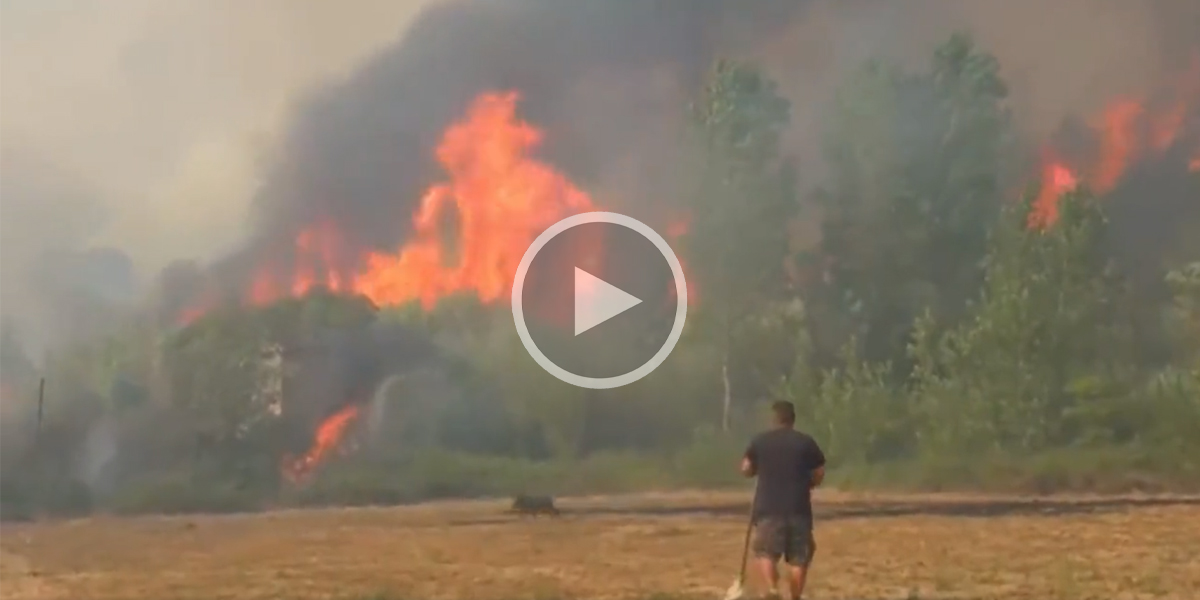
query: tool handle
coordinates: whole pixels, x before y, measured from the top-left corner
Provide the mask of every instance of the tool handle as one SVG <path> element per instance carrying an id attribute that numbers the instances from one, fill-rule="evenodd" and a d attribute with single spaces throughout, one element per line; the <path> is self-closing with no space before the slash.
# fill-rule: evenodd
<path id="1" fill-rule="evenodd" d="M 748 554 L 754 523 L 754 509 L 756 498 L 756 492 L 754 497 L 752 497 L 747 522 L 747 526 L 745 534 L 739 577 L 739 583 L 744 583 L 746 574 Z"/>

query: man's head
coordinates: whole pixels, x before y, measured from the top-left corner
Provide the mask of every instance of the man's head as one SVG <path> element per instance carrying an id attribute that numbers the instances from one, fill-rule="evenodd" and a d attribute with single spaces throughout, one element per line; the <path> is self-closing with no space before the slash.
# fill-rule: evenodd
<path id="1" fill-rule="evenodd" d="M 771 408 L 773 424 L 779 427 L 793 428 L 795 421 L 795 410 L 794 406 L 790 401 L 779 401 L 773 402 Z"/>

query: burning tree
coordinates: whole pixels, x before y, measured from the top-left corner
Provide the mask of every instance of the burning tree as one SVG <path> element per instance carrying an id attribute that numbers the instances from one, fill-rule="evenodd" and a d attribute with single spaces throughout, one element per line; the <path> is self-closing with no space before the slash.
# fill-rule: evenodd
<path id="1" fill-rule="evenodd" d="M 207 509 L 232 506 L 209 492 L 239 494 L 236 508 L 295 498 L 276 489 L 281 476 L 301 481 L 327 464 L 332 500 L 402 499 L 449 493 L 493 493 L 551 472 L 519 459 L 590 460 L 589 452 L 638 449 L 637 470 L 654 485 L 721 481 L 729 469 L 715 467 L 732 437 L 706 435 L 721 395 L 720 422 L 729 430 L 734 403 L 772 393 L 794 400 L 834 461 L 866 463 L 893 458 L 954 457 L 967 472 L 998 453 L 1025 458 L 1045 451 L 1170 449 L 1161 465 L 1188 464 L 1200 435 L 1196 245 L 1199 132 L 1195 131 L 1196 93 L 1184 80 L 1162 98 L 1120 98 L 1078 127 L 1079 147 L 1057 139 L 1043 145 L 1039 165 L 1021 174 L 999 63 L 964 36 L 953 36 L 919 73 L 872 62 L 843 90 L 829 119 L 828 178 L 811 198 L 797 200 L 788 159 L 780 153 L 791 110 L 769 77 L 752 65 L 724 60 L 714 67 L 690 111 L 690 169 L 667 170 L 693 191 L 684 206 L 656 207 L 689 272 L 689 299 L 703 298 L 673 358 L 649 378 L 619 390 L 581 391 L 546 375 L 523 351 L 504 304 L 517 262 L 534 236 L 563 216 L 603 206 L 537 154 L 546 133 L 519 116 L 517 92 L 482 91 L 442 136 L 433 154 L 442 172 L 410 191 L 367 185 L 394 213 L 369 236 L 336 209 L 346 181 L 412 156 L 373 156 L 348 170 L 320 168 L 327 155 L 317 151 L 296 183 L 271 193 L 331 197 L 292 219 L 280 219 L 228 264 L 177 270 L 168 310 L 177 326 L 156 349 L 159 331 L 120 333 L 71 348 L 47 361 L 52 389 L 71 398 L 50 415 L 57 456 L 47 463 L 23 462 L 5 434 L 5 473 L 51 468 L 64 478 L 76 477 L 78 460 L 115 421 L 124 479 L 111 489 L 152 488 L 141 508 Z M 802 269 L 785 269 L 797 240 L 787 226 L 803 203 L 820 229 Z M 1128 280 L 1112 268 L 1123 246 L 1149 258 L 1135 269 L 1159 287 L 1130 301 Z M 610 473 L 608 459 L 579 465 L 588 485 L 628 484 L 626 464 Z M 448 356 L 425 377 L 392 377 L 433 345 Z M 369 339 L 379 324 L 396 321 L 419 331 L 426 347 L 393 335 L 391 345 Z M 365 443 L 351 465 L 322 462 L 360 435 Z M 397 418 L 383 419 L 377 411 L 371 397 L 394 397 Z M 615 336 L 587 358 L 604 359 L 627 349 Z M 12 344 L 6 344 L 0 384 L 13 384 Z M 1040 186 L 1019 205 L 1013 192 L 1027 176 Z M 1166 224 L 1177 230 L 1180 249 L 1165 250 Z M 337 489 L 342 474 L 358 477 L 354 492 Z M 791 376 L 777 389 L 768 385 L 791 366 Z M 1121 230 L 1151 244 L 1118 241 Z M 678 472 L 697 462 L 698 479 Z M 384 104 L 373 119 L 392 117 Z"/>
<path id="2" fill-rule="evenodd" d="M 1104 195 L 1114 191 L 1136 165 L 1142 162 L 1173 158 L 1189 171 L 1196 172 L 1200 162 L 1200 130 L 1188 122 L 1200 108 L 1200 50 L 1192 59 L 1190 67 L 1171 80 L 1156 93 L 1140 97 L 1119 98 L 1108 103 L 1103 110 L 1087 119 L 1082 136 L 1087 138 L 1086 151 L 1068 152 L 1052 144 L 1043 147 L 1041 170 L 1042 187 L 1030 215 L 1030 227 L 1044 227 L 1054 223 L 1058 217 L 1059 198 L 1085 182 L 1097 194 Z"/>
<path id="3" fill-rule="evenodd" d="M 517 116 L 517 92 L 486 92 L 479 95 L 461 120 L 446 129 L 435 155 L 449 177 L 428 187 L 409 223 L 395 223 L 398 236 L 408 227 L 412 232 L 394 249 L 360 249 L 346 237 L 332 218 L 301 225 L 281 253 L 270 248 L 251 258 L 253 266 L 234 297 L 244 306 L 262 306 L 287 298 L 300 297 L 317 288 L 364 296 L 380 307 L 398 307 L 416 301 L 428 312 L 441 300 L 457 294 L 472 294 L 488 305 L 505 300 L 526 247 L 547 227 L 565 216 L 594 209 L 591 198 L 555 169 L 531 156 L 543 140 L 543 132 Z M 182 310 L 180 320 L 186 323 L 222 304 L 215 281 Z"/>
<path id="4" fill-rule="evenodd" d="M 272 457 L 265 464 L 277 465 L 287 449 L 288 429 L 294 426 L 306 445 L 310 433 L 303 410 L 289 409 L 285 395 L 289 349 L 303 344 L 317 331 L 326 328 L 363 328 L 374 320 L 374 307 L 363 298 L 316 293 L 301 299 L 284 301 L 258 309 L 229 308 L 211 313 L 169 336 L 163 348 L 163 362 L 169 378 L 172 404 L 191 413 L 201 455 L 223 463 L 256 462 L 260 456 Z"/>
<path id="5" fill-rule="evenodd" d="M 912 352 L 916 366 L 916 399 L 927 418 L 919 435 L 929 450 L 975 449 L 1038 450 L 1077 437 L 1101 414 L 1103 404 L 1123 400 L 1132 387 L 1131 322 L 1124 286 L 1112 269 L 1102 244 L 1107 223 L 1095 195 L 1081 191 L 1064 196 L 1059 203 L 1059 222 L 1046 232 L 1026 228 L 1028 215 L 1035 209 L 1032 201 L 1008 210 L 993 239 L 988 258 L 983 294 L 971 319 L 939 336 L 928 319 L 920 322 Z"/>

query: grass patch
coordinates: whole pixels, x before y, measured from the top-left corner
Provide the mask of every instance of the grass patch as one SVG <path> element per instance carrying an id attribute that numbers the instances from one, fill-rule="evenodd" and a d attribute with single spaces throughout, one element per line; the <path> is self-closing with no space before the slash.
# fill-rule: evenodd
<path id="1" fill-rule="evenodd" d="M 127 482 L 108 495 L 93 498 L 86 486 L 61 478 L 44 481 L 6 479 L 0 487 L 0 515 L 6 520 L 27 520 L 34 517 L 83 515 L 95 510 L 126 515 L 152 513 L 168 514 L 249 512 L 276 507 L 388 506 L 443 499 L 466 499 L 527 494 L 567 496 L 657 491 L 744 488 L 748 485 L 735 468 L 742 449 L 741 439 L 707 435 L 669 455 L 623 452 L 598 453 L 581 459 L 532 460 L 437 450 L 430 450 L 387 461 L 353 457 L 324 465 L 311 480 L 299 485 L 269 482 L 249 487 L 199 473 L 162 473 Z M 1200 460 L 1177 451 L 1155 446 L 1130 445 L 1122 447 L 1072 448 L 1027 455 L 943 456 L 860 464 L 831 464 L 826 486 L 845 490 L 944 491 L 1051 494 L 1056 493 L 1200 492 Z"/>
<path id="2" fill-rule="evenodd" d="M 1131 445 L 1122 447 L 1060 449 L 1026 456 L 998 455 L 979 457 L 931 457 L 864 465 L 845 465 L 831 471 L 828 481 L 831 485 L 845 489 L 891 489 L 907 491 L 966 491 L 1000 493 L 1061 493 L 1200 492 L 1200 461 L 1159 448 Z"/>
<path id="3" fill-rule="evenodd" d="M 8 599 L 85 598 L 96 600 L 206 600 L 219 597 L 249 600 L 470 599 L 488 600 L 607 599 L 620 600 L 718 598 L 735 576 L 746 524 L 740 515 L 660 514 L 657 509 L 692 504 L 695 494 L 643 498 L 645 512 L 606 509 L 630 508 L 629 498 L 587 500 L 598 514 L 574 513 L 559 519 L 528 520 L 504 515 L 500 503 L 450 503 L 380 509 L 320 509 L 247 515 L 136 519 L 114 517 L 11 525 L 0 540 L 0 569 Z M 1012 598 L 1016 600 L 1065 600 L 1134 591 L 1183 598 L 1200 583 L 1200 566 L 1193 560 L 1199 507 L 1193 500 L 1119 506 L 1082 499 L 1057 501 L 1058 511 L 1014 505 L 1008 498 L 955 500 L 955 495 L 857 495 L 839 492 L 822 498 L 817 534 L 820 550 L 813 574 L 811 596 L 819 598 L 899 598 L 907 588 L 929 598 Z M 711 494 L 707 506 L 733 507 L 746 498 L 743 494 Z M 754 577 L 747 586 L 753 595 L 761 592 Z"/>

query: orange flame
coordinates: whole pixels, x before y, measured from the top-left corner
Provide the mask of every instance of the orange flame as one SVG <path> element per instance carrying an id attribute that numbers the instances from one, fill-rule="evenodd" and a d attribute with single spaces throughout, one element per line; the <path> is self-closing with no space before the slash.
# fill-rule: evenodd
<path id="1" fill-rule="evenodd" d="M 176 319 L 180 325 L 189 325 L 207 313 L 212 307 L 212 303 L 205 301 L 200 301 L 193 305 L 184 308 L 178 315 Z"/>
<path id="2" fill-rule="evenodd" d="M 1134 163 L 1150 156 L 1162 156 L 1179 142 L 1187 115 L 1200 100 L 1200 56 L 1197 56 L 1187 74 L 1174 83 L 1169 104 L 1160 110 L 1151 111 L 1146 109 L 1147 101 L 1140 99 L 1123 99 L 1110 103 L 1090 125 L 1100 139 L 1098 158 L 1089 164 L 1072 166 L 1051 150 L 1046 151 L 1041 171 L 1042 190 L 1034 202 L 1029 219 L 1029 227 L 1043 228 L 1054 224 L 1058 217 L 1057 203 L 1060 197 L 1085 182 L 1098 194 L 1111 192 Z M 1200 171 L 1200 155 L 1187 162 L 1188 170 Z"/>
<path id="3" fill-rule="evenodd" d="M 297 458 L 286 457 L 283 471 L 285 476 L 291 481 L 296 482 L 307 478 L 321 461 L 340 446 L 342 440 L 349 427 L 358 417 L 361 407 L 357 405 L 349 405 L 323 420 L 317 429 L 313 444 L 305 454 Z"/>
<path id="4" fill-rule="evenodd" d="M 371 252 L 353 256 L 333 221 L 322 221 L 299 231 L 290 250 L 290 272 L 280 267 L 289 264 L 275 256 L 263 262 L 253 274 L 239 300 L 248 306 L 264 305 L 288 296 L 300 296 L 320 285 L 332 291 L 360 293 L 382 308 L 418 300 L 427 311 L 448 294 L 471 293 L 487 304 L 508 297 L 520 261 L 531 242 L 549 226 L 568 215 L 594 210 L 591 198 L 555 169 L 531 156 L 543 141 L 543 132 L 517 117 L 518 92 L 487 92 L 476 98 L 463 119 L 447 128 L 435 153 L 448 178 L 426 190 L 412 219 L 412 236 L 393 252 Z M 312 448 L 302 457 L 285 461 L 284 474 L 295 481 L 311 471 L 337 444 L 360 409 L 351 406 L 326 419 L 318 428 Z M 570 251 L 572 260 L 593 275 L 603 275 L 603 236 L 584 234 Z M 184 311 L 181 320 L 186 324 L 216 305 L 219 294 L 206 294 L 202 301 Z M 573 290 L 569 281 L 563 290 L 550 290 L 549 296 Z M 564 316 L 539 312 L 539 316 L 553 319 Z"/>
<path id="5" fill-rule="evenodd" d="M 331 222 L 325 221 L 299 231 L 293 242 L 293 272 L 289 282 L 282 284 L 276 280 L 273 269 L 263 268 L 254 273 L 249 287 L 243 300 L 247 305 L 256 306 L 265 305 L 287 296 L 302 296 L 319 285 L 333 292 L 342 290 L 343 279 L 339 272 L 342 242 L 339 232 Z"/>
<path id="6" fill-rule="evenodd" d="M 591 199 L 551 167 L 528 156 L 542 141 L 542 133 L 515 116 L 516 93 L 485 93 L 474 102 L 466 119 L 448 129 L 436 153 L 451 179 L 428 190 L 413 221 L 414 237 L 395 254 L 373 253 L 367 257 L 366 270 L 353 278 L 353 289 L 380 305 L 393 305 L 417 299 L 428 309 L 446 295 L 471 290 L 484 302 L 493 302 L 510 291 L 518 264 L 530 243 L 548 226 L 570 214 L 592 210 Z M 457 261 L 451 261 L 452 249 L 441 236 L 440 226 L 448 216 L 453 216 L 457 225 Z"/>
<path id="7" fill-rule="evenodd" d="M 372 251 L 364 256 L 349 256 L 337 227 L 328 220 L 304 229 L 293 240 L 291 273 L 284 278 L 280 273 L 280 261 L 266 261 L 253 273 L 241 301 L 250 306 L 265 305 L 287 296 L 300 296 L 320 285 L 332 291 L 351 291 L 366 296 L 378 306 L 391 306 L 418 299 L 427 310 L 447 295 L 469 291 L 488 304 L 509 294 L 517 266 L 527 247 L 546 227 L 568 215 L 594 210 L 592 200 L 555 169 L 529 155 L 543 142 L 543 132 L 516 116 L 517 92 L 488 92 L 477 97 L 464 119 L 447 129 L 435 154 L 450 177 L 426 191 L 412 220 L 413 236 L 393 253 Z M 209 294 L 182 312 L 178 319 L 185 325 L 217 305 L 215 294 Z"/>
<path id="8" fill-rule="evenodd" d="M 1029 226 L 1035 228 L 1042 228 L 1050 226 L 1058 220 L 1058 200 L 1062 195 L 1075 189 L 1079 184 L 1078 177 L 1065 165 L 1053 159 L 1044 164 L 1042 174 L 1042 187 L 1038 197 L 1034 202 L 1029 217 Z"/>
<path id="9" fill-rule="evenodd" d="M 1093 126 L 1100 130 L 1102 138 L 1100 159 L 1094 167 L 1094 174 L 1091 182 L 1097 191 L 1102 193 L 1114 187 L 1137 155 L 1139 148 L 1137 124 L 1144 111 L 1143 107 L 1136 101 L 1124 100 L 1110 105 L 1103 113 L 1102 120 Z"/>

